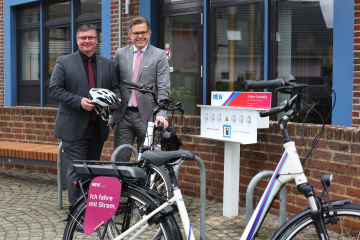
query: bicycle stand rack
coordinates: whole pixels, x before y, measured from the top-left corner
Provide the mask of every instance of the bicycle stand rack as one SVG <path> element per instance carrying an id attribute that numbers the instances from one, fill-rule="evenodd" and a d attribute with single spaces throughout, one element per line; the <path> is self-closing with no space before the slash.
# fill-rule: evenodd
<path id="1" fill-rule="evenodd" d="M 205 166 L 202 160 L 196 156 L 195 157 L 195 162 L 197 162 L 199 166 L 200 170 L 200 238 L 201 240 L 205 240 L 206 238 L 206 173 Z M 129 144 L 125 144 L 116 148 L 113 153 L 111 157 L 111 161 L 115 161 L 117 155 L 121 150 L 126 149 L 130 149 L 134 154 L 134 155 L 137 162 L 138 156 L 138 152 L 135 147 Z M 174 168 L 177 179 L 178 177 L 178 173 L 181 166 L 185 161 L 186 160 L 183 160 Z"/>
<path id="2" fill-rule="evenodd" d="M 246 196 L 246 225 L 247 225 L 251 218 L 253 213 L 253 193 L 256 186 L 258 182 L 262 179 L 266 177 L 270 177 L 273 175 L 274 171 L 266 170 L 268 171 L 263 171 L 255 175 L 250 182 L 247 189 Z M 279 227 L 281 227 L 286 221 L 286 209 L 287 197 L 286 188 L 283 186 L 280 191 L 280 206 L 279 223 Z"/>

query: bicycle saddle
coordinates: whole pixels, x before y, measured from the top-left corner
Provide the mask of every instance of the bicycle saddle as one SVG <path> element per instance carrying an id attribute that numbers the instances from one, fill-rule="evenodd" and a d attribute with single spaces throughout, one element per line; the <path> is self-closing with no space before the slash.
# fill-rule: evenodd
<path id="1" fill-rule="evenodd" d="M 190 151 L 185 150 L 169 151 L 154 151 L 148 150 L 143 153 L 142 158 L 144 158 L 148 160 L 153 164 L 156 166 L 160 166 L 164 164 L 166 162 L 172 160 L 182 159 L 187 160 L 193 160 L 195 159 L 195 155 Z"/>

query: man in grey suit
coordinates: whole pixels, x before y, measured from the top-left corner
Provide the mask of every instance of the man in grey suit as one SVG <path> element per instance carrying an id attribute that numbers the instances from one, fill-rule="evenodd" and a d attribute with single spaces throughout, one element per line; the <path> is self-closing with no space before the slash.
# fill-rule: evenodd
<path id="1" fill-rule="evenodd" d="M 120 98 L 119 84 L 115 68 L 115 64 L 111 61 L 95 53 L 95 48 L 98 40 L 98 36 L 95 25 L 86 24 L 79 27 L 77 31 L 77 42 L 79 51 L 58 58 L 50 79 L 49 95 L 59 102 L 59 107 L 53 136 L 62 140 L 62 146 L 65 152 L 68 162 L 67 181 L 70 208 L 74 205 L 81 193 L 79 189 L 74 188 L 73 182 L 79 179 L 73 168 L 73 160 L 100 160 L 103 144 L 108 139 L 109 128 L 106 122 L 96 115 L 88 95 L 91 88 L 103 88 L 111 90 Z"/>
<path id="2" fill-rule="evenodd" d="M 138 147 L 142 145 L 146 137 L 148 119 L 154 107 L 156 106 L 151 96 L 145 95 L 136 91 L 128 89 L 123 83 L 124 80 L 131 81 L 147 85 L 153 85 L 153 90 L 157 92 L 159 99 L 168 97 L 170 89 L 169 67 L 165 51 L 148 44 L 151 33 L 148 20 L 141 17 L 137 17 L 132 20 L 129 25 L 129 30 L 128 34 L 134 44 L 127 47 L 117 49 L 114 59 L 118 77 L 120 81 L 122 101 L 121 105 L 113 114 L 112 121 L 109 121 L 111 127 L 114 128 L 114 149 L 123 144 L 133 144 L 136 136 Z M 168 125 L 167 118 L 167 113 L 163 111 L 158 113 L 156 117 L 155 126 L 161 121 L 166 129 Z M 118 154 L 116 161 L 121 161 L 128 162 L 131 154 L 130 150 L 125 150 L 124 153 Z"/>

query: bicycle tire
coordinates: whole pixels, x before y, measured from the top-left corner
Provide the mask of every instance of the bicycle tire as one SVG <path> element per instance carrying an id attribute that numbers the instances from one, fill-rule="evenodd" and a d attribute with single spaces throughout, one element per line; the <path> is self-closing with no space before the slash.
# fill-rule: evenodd
<path id="1" fill-rule="evenodd" d="M 360 222 L 360 204 L 350 203 L 345 203 L 344 205 L 334 206 L 334 211 L 339 218 L 336 224 L 332 225 L 328 220 L 328 218 L 324 217 L 324 221 L 327 228 L 328 235 L 331 240 L 336 239 L 358 239 L 360 235 L 360 230 L 359 226 Z M 295 221 L 284 229 L 279 235 L 276 239 L 278 240 L 301 239 L 319 239 L 309 212 Z"/>
<path id="2" fill-rule="evenodd" d="M 169 199 L 173 197 L 173 193 L 171 189 L 171 182 L 169 176 L 167 172 L 164 168 L 160 166 L 156 166 L 152 164 L 148 164 L 150 165 L 144 167 L 144 169 L 146 177 L 146 185 L 149 189 L 153 189 L 156 188 L 159 194 L 163 196 L 165 196 Z M 150 184 L 150 180 L 151 176 L 153 179 L 151 186 Z"/>

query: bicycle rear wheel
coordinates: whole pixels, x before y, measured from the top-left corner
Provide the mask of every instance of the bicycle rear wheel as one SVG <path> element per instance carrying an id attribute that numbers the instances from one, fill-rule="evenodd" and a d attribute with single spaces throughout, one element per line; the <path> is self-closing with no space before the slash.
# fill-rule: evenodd
<path id="1" fill-rule="evenodd" d="M 162 196 L 166 196 L 169 199 L 173 197 L 173 193 L 171 190 L 171 184 L 169 176 L 167 172 L 163 167 L 159 166 L 158 167 L 152 164 L 150 164 L 144 167 L 146 182 L 146 187 L 150 189 L 155 190 Z"/>
<path id="2" fill-rule="evenodd" d="M 328 218 L 324 217 L 324 222 L 326 226 L 329 237 L 330 240 L 343 240 L 360 239 L 360 204 L 348 203 L 343 204 L 345 205 L 338 206 L 334 206 L 334 211 L 338 219 L 337 223 L 333 226 L 328 220 Z M 319 239 L 316 232 L 313 222 L 309 213 L 298 219 L 294 222 L 285 228 L 281 233 L 276 239 L 278 240 L 301 239 L 311 240 Z"/>
<path id="3" fill-rule="evenodd" d="M 114 239 L 122 233 L 131 227 L 142 219 L 142 217 L 140 213 L 142 208 L 146 205 L 150 205 L 153 201 L 146 196 L 139 192 L 132 189 L 128 189 L 128 191 L 121 193 L 121 199 L 119 208 L 109 223 L 108 227 L 107 232 L 109 239 Z M 161 218 L 160 219 L 158 224 L 154 224 L 147 227 L 146 231 L 139 236 L 136 237 L 136 239 L 143 240 L 156 239 L 171 240 L 182 239 L 180 230 L 173 216 L 172 215 L 168 215 Z M 132 234 L 123 239 L 129 239 L 134 235 Z M 147 224 L 145 224 L 136 229 L 139 230 Z"/>
<path id="4" fill-rule="evenodd" d="M 81 223 L 86 210 L 86 203 L 85 199 L 81 204 L 80 203 L 73 213 L 65 229 L 64 233 L 63 240 L 84 239 L 114 239 L 137 222 L 142 219 L 139 209 L 142 209 L 146 204 L 150 205 L 154 203 L 150 199 L 140 192 L 123 186 L 121 194 L 121 198 L 126 200 L 124 207 L 119 206 L 118 210 L 114 216 L 107 222 L 107 229 L 105 229 L 105 224 L 92 234 L 87 236 L 83 233 L 76 231 L 76 227 L 78 223 Z M 182 239 L 179 228 L 172 215 L 168 215 L 160 218 L 158 222 L 150 226 L 142 233 L 136 239 L 144 240 L 155 239 L 169 240 L 176 239 Z M 147 224 L 141 226 L 132 233 L 123 239 L 129 239 L 138 231 Z M 100 237 L 104 234 L 104 238 Z M 132 207 L 129 209 L 125 207 Z"/>

